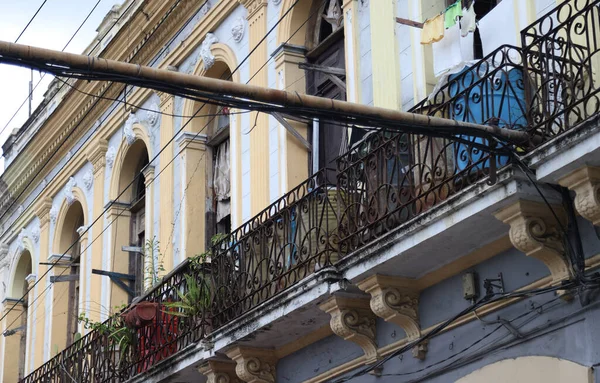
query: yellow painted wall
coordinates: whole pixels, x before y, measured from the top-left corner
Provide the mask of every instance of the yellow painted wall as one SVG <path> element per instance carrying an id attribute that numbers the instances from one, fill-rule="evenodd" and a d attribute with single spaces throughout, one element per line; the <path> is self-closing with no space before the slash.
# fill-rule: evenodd
<path id="1" fill-rule="evenodd" d="M 569 361 L 550 357 L 531 356 L 514 359 L 507 359 L 484 367 L 456 381 L 456 383 L 540 383 L 593 383 L 592 370 L 588 368 Z"/>

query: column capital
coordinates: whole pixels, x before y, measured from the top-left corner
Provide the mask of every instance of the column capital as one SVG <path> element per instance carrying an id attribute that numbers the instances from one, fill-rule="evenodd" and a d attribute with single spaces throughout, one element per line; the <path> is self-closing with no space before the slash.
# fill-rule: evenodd
<path id="1" fill-rule="evenodd" d="M 207 383 L 241 383 L 242 381 L 236 376 L 236 363 L 231 360 L 223 358 L 224 359 L 210 359 L 203 363 L 198 369 L 200 373 L 207 377 Z"/>
<path id="2" fill-rule="evenodd" d="M 371 295 L 370 306 L 373 313 L 387 321 L 395 324 L 402 328 L 405 332 L 408 340 L 412 341 L 420 338 L 421 332 L 418 313 L 419 301 L 419 292 L 416 288 L 416 281 L 405 278 L 395 277 L 380 275 L 374 275 L 358 283 L 358 287 Z M 413 349 L 413 355 L 419 359 L 424 359 L 427 346 L 423 346 Z"/>
<path id="3" fill-rule="evenodd" d="M 108 144 L 107 140 L 103 139 L 98 139 L 93 143 L 91 147 L 88 151 L 87 156 L 88 161 L 93 165 L 93 171 L 96 175 L 100 170 L 104 168 L 106 161 L 105 157 L 108 149 Z"/>
<path id="4" fill-rule="evenodd" d="M 149 165 L 147 166 L 146 166 L 142 173 L 143 173 L 145 180 L 145 187 L 147 188 L 153 181 L 155 174 L 155 166 Z"/>
<path id="5" fill-rule="evenodd" d="M 559 283 L 562 279 L 569 278 L 569 266 L 564 256 L 563 233 L 550 208 L 546 204 L 525 200 L 520 200 L 494 213 L 495 217 L 510 226 L 509 235 L 513 246 L 528 256 L 541 260 L 550 270 L 554 283 Z M 566 225 L 566 215 L 562 207 L 558 205 L 551 206 L 558 216 L 562 225 Z"/>
<path id="6" fill-rule="evenodd" d="M 235 370 L 237 375 L 243 382 L 252 383 L 275 383 L 276 379 L 276 363 L 277 359 L 273 350 L 247 347 L 235 347 L 225 352 L 227 356 L 236 362 Z"/>
<path id="7" fill-rule="evenodd" d="M 159 91 L 155 93 L 159 96 L 160 103 L 159 101 L 159 106 L 162 112 L 164 109 L 168 108 L 169 104 L 168 103 L 173 101 L 174 97 L 172 94 L 165 92 L 161 92 Z M 169 117 L 171 116 L 167 116 L 165 117 Z"/>
<path id="8" fill-rule="evenodd" d="M 334 333 L 344 339 L 357 344 L 363 349 L 366 364 L 372 364 L 379 359 L 378 349 L 376 343 L 376 318 L 374 314 L 371 310 L 369 300 L 357 298 L 350 298 L 338 296 L 334 296 L 319 306 L 321 310 L 331 315 L 330 326 Z"/>
<path id="9" fill-rule="evenodd" d="M 255 15 L 262 7 L 266 7 L 268 3 L 267 0 L 238 0 L 240 4 L 242 4 L 248 11 L 248 17 L 247 15 L 248 20 L 251 20 Z"/>
<path id="10" fill-rule="evenodd" d="M 26 281 L 28 285 L 28 289 L 31 290 L 33 286 L 37 279 L 37 275 L 35 274 L 30 274 L 26 276 L 25 281 Z"/>
<path id="11" fill-rule="evenodd" d="M 577 211 L 580 215 L 590 221 L 596 226 L 600 225 L 600 168 L 587 166 L 582 168 L 578 169 L 559 180 L 561 186 L 566 187 L 576 193 L 574 204 Z"/>
<path id="12" fill-rule="evenodd" d="M 46 197 L 39 200 L 38 204 L 35 207 L 35 214 L 38 218 L 40 222 L 40 230 L 48 224 L 50 220 L 50 212 L 52 208 L 52 200 L 50 197 Z"/>

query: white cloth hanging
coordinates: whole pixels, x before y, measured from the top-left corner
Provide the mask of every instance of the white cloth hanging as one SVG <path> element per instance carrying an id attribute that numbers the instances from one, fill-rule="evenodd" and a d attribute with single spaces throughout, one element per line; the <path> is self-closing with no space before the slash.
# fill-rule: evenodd
<path id="1" fill-rule="evenodd" d="M 473 1 L 467 10 L 467 8 L 463 8 L 463 15 L 460 21 L 461 31 L 461 37 L 465 37 L 476 30 L 476 15 L 474 9 L 474 5 L 475 1 Z"/>
<path id="2" fill-rule="evenodd" d="M 217 203 L 217 223 L 225 217 L 230 214 L 230 155 L 229 140 L 226 140 L 217 147 L 213 172 L 213 185 Z"/>
<path id="3" fill-rule="evenodd" d="M 514 10 L 514 0 L 503 0 L 479 21 L 478 26 L 483 48 L 483 56 L 485 57 L 502 45 L 506 44 L 516 46 L 517 44 L 517 33 L 516 20 Z"/>
<path id="4" fill-rule="evenodd" d="M 432 44 L 434 63 L 434 73 L 436 77 L 438 77 L 451 68 L 459 64 L 462 60 L 460 30 L 459 25 L 454 25 L 453 27 L 446 29 L 444 37 L 439 41 Z"/>

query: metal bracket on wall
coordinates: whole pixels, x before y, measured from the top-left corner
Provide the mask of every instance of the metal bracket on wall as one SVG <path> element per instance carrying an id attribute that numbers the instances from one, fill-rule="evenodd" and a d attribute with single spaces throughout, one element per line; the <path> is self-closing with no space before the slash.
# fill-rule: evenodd
<path id="1" fill-rule="evenodd" d="M 505 290 L 503 276 L 501 272 L 498 274 L 498 278 L 492 279 L 484 279 L 484 287 L 486 291 L 486 295 L 489 295 L 494 294 L 494 288 L 499 290 L 497 291 L 504 294 Z"/>
<path id="2" fill-rule="evenodd" d="M 79 274 L 70 274 L 68 275 L 67 275 L 50 276 L 50 283 L 65 282 L 78 281 L 80 276 Z"/>
<path id="3" fill-rule="evenodd" d="M 135 276 L 130 274 L 126 274 L 95 269 L 92 269 L 92 274 L 107 276 L 111 279 L 110 280 L 123 289 L 129 296 L 133 298 L 135 296 L 135 292 L 126 284 L 122 280 L 124 279 L 130 281 L 135 281 Z"/>
<path id="4" fill-rule="evenodd" d="M 288 123 L 286 119 L 282 117 L 279 113 L 272 113 L 273 117 L 280 123 L 295 137 L 309 150 L 312 151 L 312 145 L 295 129 Z"/>

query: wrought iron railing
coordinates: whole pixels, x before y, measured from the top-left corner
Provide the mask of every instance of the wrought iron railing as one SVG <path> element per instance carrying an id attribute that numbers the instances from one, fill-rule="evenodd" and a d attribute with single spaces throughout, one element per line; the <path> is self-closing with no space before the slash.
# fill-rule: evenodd
<path id="1" fill-rule="evenodd" d="M 217 325 L 222 325 L 300 281 L 320 268 L 328 266 L 336 262 L 338 257 L 337 212 L 337 191 L 334 185 L 328 182 L 334 174 L 332 170 L 321 170 L 286 194 L 256 216 L 236 230 L 214 247 L 211 262 L 214 272 L 219 276 L 215 281 L 215 286 L 217 299 L 213 319 Z"/>
<path id="2" fill-rule="evenodd" d="M 544 142 L 576 126 L 600 112 L 600 0 L 571 0 L 564 2 L 529 26 L 521 33 L 524 58 L 524 67 L 531 85 L 527 89 L 527 97 L 531 106 L 528 110 L 528 120 L 530 131 L 540 137 Z"/>
<path id="3" fill-rule="evenodd" d="M 148 370 L 285 290 L 322 268 L 328 266 L 415 218 L 473 184 L 494 173 L 495 169 L 508 163 L 508 157 L 494 154 L 482 149 L 491 144 L 484 139 L 460 134 L 451 140 L 418 135 L 377 133 L 369 136 L 337 160 L 337 169 L 320 171 L 282 197 L 215 245 L 205 263 L 185 262 L 141 299 L 156 311 L 149 322 L 126 326 L 121 315 L 108 319 L 101 327 L 87 334 L 25 378 L 24 382 L 77 381 L 110 382 L 123 381 Z M 562 4 L 522 32 L 523 48 L 502 46 L 476 64 L 452 76 L 431 98 L 416 105 L 412 112 L 530 132 L 536 144 L 548 140 L 599 113 L 599 0 L 573 0 Z"/>

